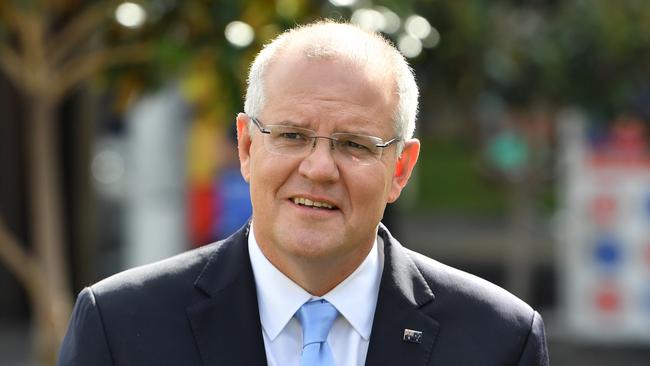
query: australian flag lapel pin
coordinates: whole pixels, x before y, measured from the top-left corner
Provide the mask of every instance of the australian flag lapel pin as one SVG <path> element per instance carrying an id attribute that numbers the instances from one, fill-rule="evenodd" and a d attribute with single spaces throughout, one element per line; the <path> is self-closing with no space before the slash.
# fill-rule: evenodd
<path id="1" fill-rule="evenodd" d="M 412 343 L 416 343 L 418 344 L 422 342 L 422 333 L 423 332 L 414 330 L 408 329 L 404 329 L 403 341 L 406 342 Z"/>

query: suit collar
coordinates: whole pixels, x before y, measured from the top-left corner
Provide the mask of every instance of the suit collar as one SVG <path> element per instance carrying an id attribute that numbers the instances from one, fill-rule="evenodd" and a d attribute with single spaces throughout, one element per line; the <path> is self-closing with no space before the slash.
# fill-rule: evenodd
<path id="1" fill-rule="evenodd" d="M 210 297 L 215 297 L 219 292 L 228 287 L 234 282 L 241 280 L 248 275 L 252 275 L 252 271 L 246 245 L 250 227 L 250 221 L 230 237 L 218 243 L 203 269 L 195 282 L 196 287 Z"/>
<path id="2" fill-rule="evenodd" d="M 366 365 L 388 365 L 401 364 L 422 366 L 427 364 L 434 346 L 439 330 L 439 323 L 428 314 L 429 308 L 433 305 L 434 295 L 418 268 L 398 241 L 394 239 L 385 227 L 380 224 L 379 234 L 384 241 L 384 248 L 385 260 L 384 267 L 366 362 Z M 407 329 L 418 331 L 422 333 L 421 343 L 408 342 L 403 340 L 404 332 Z"/>
<path id="3" fill-rule="evenodd" d="M 218 245 L 195 283 L 196 287 L 206 295 L 206 299 L 187 308 L 187 312 L 199 351 L 205 365 L 236 364 L 259 365 L 267 364 L 261 328 L 254 278 L 246 245 L 250 225 L 248 225 Z M 365 365 L 388 365 L 403 364 L 425 366 L 430 357 L 439 331 L 439 323 L 427 313 L 434 302 L 434 294 L 415 264 L 398 241 L 380 223 L 379 234 L 383 238 L 385 260 L 368 352 Z M 422 332 L 422 343 L 410 343 L 402 340 L 405 328 Z"/>
<path id="4" fill-rule="evenodd" d="M 218 244 L 195 283 L 196 287 L 206 295 L 207 299 L 189 306 L 186 310 L 201 357 L 205 365 L 232 365 L 236 364 L 255 365 L 266 365 L 266 359 L 254 280 L 246 244 L 249 227 L 249 223 L 231 237 Z"/>

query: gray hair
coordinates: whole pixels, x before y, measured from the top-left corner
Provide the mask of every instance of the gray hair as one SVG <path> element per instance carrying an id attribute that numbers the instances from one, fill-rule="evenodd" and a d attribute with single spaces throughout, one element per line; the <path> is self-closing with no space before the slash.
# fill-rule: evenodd
<path id="1" fill-rule="evenodd" d="M 244 112 L 250 116 L 259 116 L 265 103 L 264 86 L 264 75 L 269 66 L 281 52 L 289 47 L 298 45 L 299 49 L 308 57 L 325 59 L 334 58 L 344 58 L 358 64 L 383 63 L 392 72 L 395 79 L 398 102 L 396 110 L 393 117 L 396 134 L 404 140 L 412 138 L 415 128 L 415 123 L 418 107 L 418 89 L 413 72 L 403 56 L 392 44 L 379 34 L 366 31 L 354 25 L 325 20 L 287 30 L 265 46 L 256 57 L 250 69 L 244 107 Z"/>

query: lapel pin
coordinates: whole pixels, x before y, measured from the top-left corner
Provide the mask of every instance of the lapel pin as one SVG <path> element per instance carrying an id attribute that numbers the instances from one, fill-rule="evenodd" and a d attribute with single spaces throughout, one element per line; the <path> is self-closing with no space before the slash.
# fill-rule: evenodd
<path id="1" fill-rule="evenodd" d="M 412 343 L 416 343 L 418 344 L 422 342 L 422 333 L 423 332 L 414 330 L 408 329 L 404 329 L 403 341 L 406 342 Z"/>

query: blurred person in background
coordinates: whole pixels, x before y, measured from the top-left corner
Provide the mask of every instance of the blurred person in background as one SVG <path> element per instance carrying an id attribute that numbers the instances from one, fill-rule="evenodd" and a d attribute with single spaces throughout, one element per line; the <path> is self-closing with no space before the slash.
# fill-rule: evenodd
<path id="1" fill-rule="evenodd" d="M 267 45 L 257 56 L 250 70 L 244 112 L 236 117 L 241 173 L 250 186 L 253 215 L 245 226 L 225 240 L 152 264 L 123 272 L 84 289 L 79 296 L 59 358 L 59 365 L 399 365 L 548 365 L 543 322 L 539 314 L 522 301 L 497 286 L 404 248 L 380 222 L 386 206 L 398 199 L 418 159 L 420 142 L 413 138 L 418 92 L 412 71 L 400 53 L 382 37 L 347 24 L 324 21 L 289 30 Z"/>

